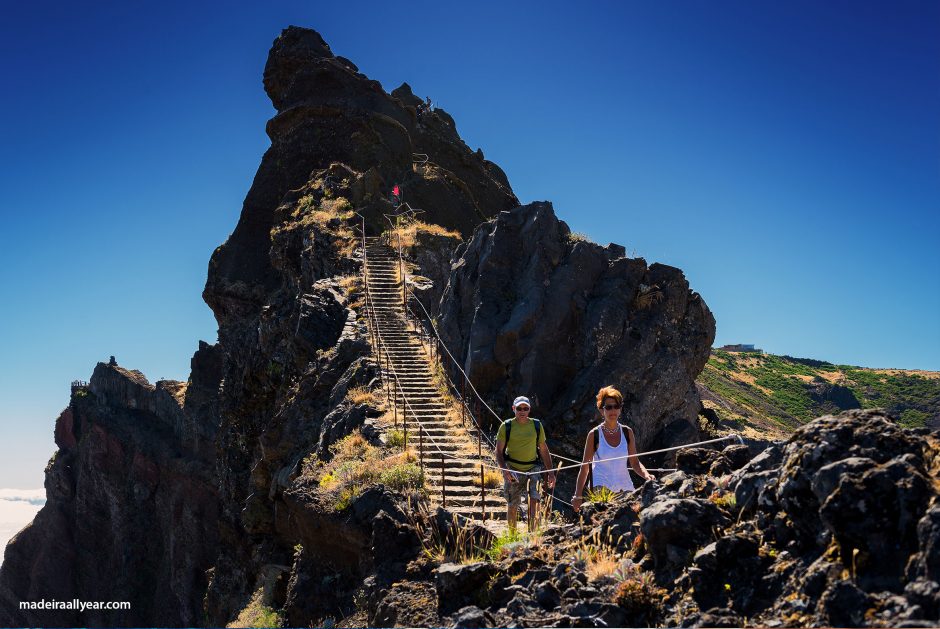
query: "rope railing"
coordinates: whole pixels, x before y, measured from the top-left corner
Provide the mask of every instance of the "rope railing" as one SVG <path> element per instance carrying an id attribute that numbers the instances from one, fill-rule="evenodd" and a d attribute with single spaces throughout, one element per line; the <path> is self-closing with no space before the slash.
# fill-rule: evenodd
<path id="1" fill-rule="evenodd" d="M 443 366 L 439 349 L 443 349 L 454 366 L 463 377 L 463 383 L 468 386 L 478 401 L 491 412 L 495 419 L 501 423 L 502 419 L 492 410 L 475 388 L 465 371 L 456 360 L 441 338 L 431 317 L 421 301 L 409 290 L 408 292 L 412 298 L 421 308 L 430 327 L 428 332 L 429 344 L 434 344 L 430 340 L 431 333 L 435 337 L 438 350 L 437 354 L 438 360 Z M 485 432 L 466 402 L 466 395 L 462 394 L 445 370 L 442 370 L 446 379 L 477 428 L 483 435 L 491 447 L 495 449 L 495 444 Z M 420 323 L 424 327 L 424 321 L 416 314 L 415 321 Z M 409 312 L 413 312 L 409 307 Z"/>

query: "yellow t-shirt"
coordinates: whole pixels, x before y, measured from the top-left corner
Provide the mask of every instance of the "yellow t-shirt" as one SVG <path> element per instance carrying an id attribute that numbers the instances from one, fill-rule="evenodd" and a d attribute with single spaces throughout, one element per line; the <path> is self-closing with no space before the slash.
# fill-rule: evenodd
<path id="1" fill-rule="evenodd" d="M 524 425 L 512 418 L 512 428 L 510 432 L 510 442 L 506 447 L 504 454 L 518 461 L 531 461 L 539 458 L 536 445 L 546 442 L 544 428 L 539 421 L 541 432 L 536 441 L 536 430 L 534 421 L 530 418 Z M 523 464 L 506 461 L 509 468 L 520 471 L 530 471 L 536 463 Z M 505 443 L 506 439 L 505 433 L 506 425 L 505 422 L 499 426 L 496 439 L 498 443 Z"/>

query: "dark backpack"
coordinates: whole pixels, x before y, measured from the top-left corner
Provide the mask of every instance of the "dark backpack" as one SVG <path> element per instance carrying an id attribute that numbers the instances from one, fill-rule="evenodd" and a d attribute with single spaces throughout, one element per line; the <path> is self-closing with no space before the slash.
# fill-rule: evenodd
<path id="1" fill-rule="evenodd" d="M 535 427 L 536 433 L 536 458 L 531 461 L 521 461 L 511 458 L 506 450 L 504 450 L 504 456 L 507 461 L 523 465 L 529 465 L 538 463 L 538 448 L 540 443 L 539 440 L 542 433 L 541 421 L 533 418 L 529 420 L 532 421 Z M 508 448 L 510 442 L 511 428 L 513 419 L 509 419 L 502 422 L 505 426 L 505 430 L 506 448 Z"/>

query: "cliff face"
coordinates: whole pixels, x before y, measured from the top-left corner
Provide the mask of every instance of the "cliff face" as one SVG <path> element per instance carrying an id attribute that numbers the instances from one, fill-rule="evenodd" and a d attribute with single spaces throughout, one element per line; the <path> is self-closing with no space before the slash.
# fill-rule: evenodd
<path id="1" fill-rule="evenodd" d="M 599 388 L 612 383 L 625 395 L 624 416 L 634 424 L 641 449 L 691 441 L 698 431 L 696 417 L 701 404 L 693 382 L 708 359 L 715 332 L 715 320 L 699 294 L 692 292 L 680 269 L 625 257 L 623 246 L 601 246 L 573 238 L 566 224 L 556 218 L 550 203 L 535 203 L 500 214 L 493 220 L 479 227 L 467 245 L 459 250 L 441 304 L 442 332 L 477 388 L 499 408 L 506 409 L 516 395 L 529 395 L 537 416 L 545 416 L 550 435 L 569 442 L 572 453 L 580 454 L 587 428 L 599 422 L 594 397 Z"/>
<path id="2" fill-rule="evenodd" d="M 193 379 L 188 383 L 162 382 L 151 386 L 141 374 L 99 362 L 87 388 L 78 391 L 55 425 L 57 451 L 46 469 L 47 502 L 33 522 L 9 543 L 0 574 L 0 624 L 7 626 L 136 626 L 153 624 L 155 618 L 170 626 L 202 624 L 201 603 L 206 585 L 206 570 L 212 565 L 218 546 L 217 520 L 219 507 L 212 457 L 216 415 L 213 408 L 220 375 L 218 348 L 203 344 L 193 359 Z M 130 610 L 51 610 L 19 611 L 19 601 L 70 600 L 130 601 Z"/>

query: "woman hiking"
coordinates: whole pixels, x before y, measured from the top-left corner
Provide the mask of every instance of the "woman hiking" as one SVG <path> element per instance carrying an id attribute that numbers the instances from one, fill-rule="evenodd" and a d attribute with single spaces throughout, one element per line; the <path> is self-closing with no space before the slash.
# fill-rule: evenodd
<path id="1" fill-rule="evenodd" d="M 582 465 L 580 469 L 572 502 L 575 512 L 579 511 L 583 501 L 582 494 L 588 475 L 588 465 L 591 465 L 594 487 L 605 487 L 613 491 L 631 491 L 635 489 L 629 470 L 631 466 L 636 474 L 645 480 L 652 480 L 653 476 L 647 471 L 637 456 L 635 436 L 632 429 L 619 423 L 623 401 L 623 395 L 611 385 L 600 389 L 597 395 L 597 406 L 603 418 L 603 423 L 589 431 L 585 442 Z"/>

